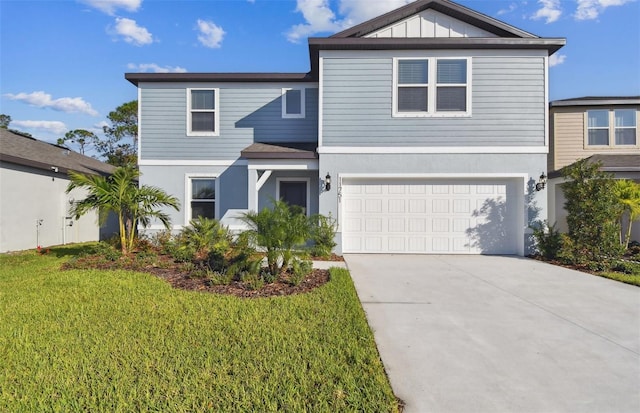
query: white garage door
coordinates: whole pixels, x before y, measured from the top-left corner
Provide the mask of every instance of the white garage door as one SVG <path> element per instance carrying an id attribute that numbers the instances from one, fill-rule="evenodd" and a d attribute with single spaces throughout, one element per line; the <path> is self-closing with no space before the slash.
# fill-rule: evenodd
<path id="1" fill-rule="evenodd" d="M 421 253 L 444 254 L 518 254 L 516 241 L 518 216 L 517 209 L 516 182 L 507 180 L 419 180 L 344 179 L 342 189 L 342 229 L 343 253 Z"/>

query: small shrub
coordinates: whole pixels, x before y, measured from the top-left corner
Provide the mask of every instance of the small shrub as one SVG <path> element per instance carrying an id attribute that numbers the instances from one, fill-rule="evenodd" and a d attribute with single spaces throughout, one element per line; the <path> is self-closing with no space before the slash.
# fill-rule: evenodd
<path id="1" fill-rule="evenodd" d="M 336 227 L 336 220 L 330 216 L 325 216 L 318 214 L 311 218 L 312 223 L 311 230 L 311 240 L 313 244 L 311 248 L 311 255 L 318 257 L 327 258 L 331 257 L 332 252 L 336 245 L 335 241 Z"/>
<path id="2" fill-rule="evenodd" d="M 260 290 L 264 286 L 265 282 L 263 278 L 258 274 L 251 273 L 247 272 L 242 272 L 240 275 L 241 281 L 244 282 L 247 287 L 251 290 Z"/>
<path id="3" fill-rule="evenodd" d="M 636 275 L 640 275 L 640 264 L 632 262 L 624 261 L 616 261 L 612 266 L 612 270 L 618 272 L 626 274 Z"/>
<path id="4" fill-rule="evenodd" d="M 150 238 L 150 242 L 160 253 L 173 256 L 173 251 L 175 248 L 175 243 L 173 234 L 168 230 L 163 230 L 154 233 Z"/>
<path id="5" fill-rule="evenodd" d="M 290 284 L 296 286 L 300 284 L 313 270 L 313 266 L 312 262 L 308 260 L 304 260 L 294 259 L 291 264 L 291 270 L 288 279 Z"/>
<path id="6" fill-rule="evenodd" d="M 211 283 L 215 285 L 227 285 L 231 284 L 234 280 L 234 275 L 225 271 L 209 271 L 207 276 Z"/>
<path id="7" fill-rule="evenodd" d="M 268 284 L 274 283 L 278 278 L 276 275 L 271 274 L 271 272 L 265 269 L 265 270 L 260 271 L 260 275 L 263 280 Z"/>
<path id="8" fill-rule="evenodd" d="M 96 255 L 102 256 L 105 260 L 110 261 L 116 261 L 122 257 L 122 252 L 113 245 L 106 242 L 100 242 L 95 246 L 94 250 Z"/>
<path id="9" fill-rule="evenodd" d="M 555 227 L 555 225 L 549 225 L 548 220 L 543 222 L 538 221 L 530 227 L 533 231 L 533 236 L 535 240 L 538 252 L 546 259 L 552 260 L 557 258 L 562 248 L 562 238 L 560 232 Z"/>

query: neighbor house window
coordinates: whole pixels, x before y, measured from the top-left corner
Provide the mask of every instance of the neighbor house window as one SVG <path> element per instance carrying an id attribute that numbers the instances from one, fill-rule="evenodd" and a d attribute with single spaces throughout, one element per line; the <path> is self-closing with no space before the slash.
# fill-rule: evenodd
<path id="1" fill-rule="evenodd" d="M 470 58 L 403 58 L 395 60 L 394 116 L 406 117 L 417 116 L 468 116 L 470 112 L 469 102 L 470 82 Z"/>
<path id="2" fill-rule="evenodd" d="M 193 136 L 212 136 L 219 135 L 219 128 L 218 99 L 219 89 L 188 89 L 188 120 L 187 124 L 188 130 L 188 135 Z"/>
<path id="3" fill-rule="evenodd" d="M 188 179 L 189 191 L 189 208 L 190 213 L 188 219 L 196 219 L 200 217 L 214 219 L 216 216 L 216 179 L 211 177 L 191 177 Z"/>
<path id="4" fill-rule="evenodd" d="M 587 111 L 587 146 L 634 146 L 638 145 L 637 130 L 637 111 L 634 109 L 617 109 L 613 110 L 593 110 Z"/>
<path id="5" fill-rule="evenodd" d="M 614 125 L 615 145 L 636 145 L 637 143 L 636 136 L 637 138 L 636 119 L 636 109 L 621 109 L 619 110 L 614 110 Z"/>
<path id="6" fill-rule="evenodd" d="M 605 146 L 609 145 L 609 110 L 593 110 L 587 112 L 588 121 L 587 125 L 588 131 L 588 144 L 592 146 Z"/>
<path id="7" fill-rule="evenodd" d="M 282 118 L 305 118 L 305 88 L 282 88 Z"/>

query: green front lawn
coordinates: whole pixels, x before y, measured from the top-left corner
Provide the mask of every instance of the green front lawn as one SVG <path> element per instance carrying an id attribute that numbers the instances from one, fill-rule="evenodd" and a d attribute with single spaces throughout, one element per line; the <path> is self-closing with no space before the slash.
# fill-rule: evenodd
<path id="1" fill-rule="evenodd" d="M 60 247 L 43 256 L 32 252 L 0 257 L 0 411 L 22 412 L 53 411 L 127 412 L 132 411 L 185 412 L 209 411 L 224 412 L 334 412 L 354 411 L 387 412 L 399 409 L 385 374 L 371 333 L 347 271 L 333 268 L 330 282 L 308 294 L 266 299 L 247 299 L 177 290 L 151 275 L 126 271 L 77 270 L 59 271 L 60 264 L 77 252 L 77 247 Z"/>

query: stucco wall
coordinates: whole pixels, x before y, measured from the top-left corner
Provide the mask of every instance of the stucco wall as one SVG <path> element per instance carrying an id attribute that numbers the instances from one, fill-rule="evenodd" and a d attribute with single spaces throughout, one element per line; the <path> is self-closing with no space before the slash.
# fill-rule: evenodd
<path id="1" fill-rule="evenodd" d="M 89 213 L 78 220 L 67 219 L 71 200 L 81 200 L 86 193 L 77 189 L 69 194 L 64 193 L 69 182 L 66 175 L 42 171 L 14 164 L 0 163 L 0 252 L 22 250 L 35 248 L 39 245 L 43 247 L 77 242 L 96 241 L 100 239 L 100 229 L 98 223 L 97 213 Z"/>

